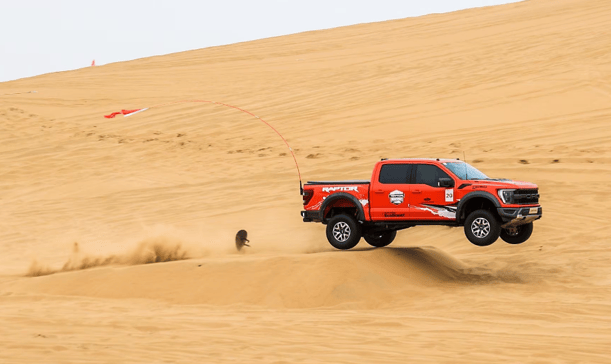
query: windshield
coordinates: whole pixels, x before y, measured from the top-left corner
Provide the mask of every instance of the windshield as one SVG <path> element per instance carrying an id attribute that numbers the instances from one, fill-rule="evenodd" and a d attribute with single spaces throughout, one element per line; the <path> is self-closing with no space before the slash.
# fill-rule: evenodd
<path id="1" fill-rule="evenodd" d="M 442 164 L 445 166 L 456 175 L 459 179 L 464 180 L 486 179 L 490 178 L 474 167 L 464 162 L 447 162 Z"/>

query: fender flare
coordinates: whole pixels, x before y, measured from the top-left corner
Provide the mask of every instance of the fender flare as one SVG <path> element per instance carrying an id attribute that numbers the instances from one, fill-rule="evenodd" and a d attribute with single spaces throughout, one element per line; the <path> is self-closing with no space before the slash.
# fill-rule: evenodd
<path id="1" fill-rule="evenodd" d="M 458 223 L 461 223 L 465 220 L 460 218 L 462 211 L 469 201 L 475 198 L 483 198 L 493 203 L 496 208 L 502 207 L 498 200 L 492 193 L 485 191 L 476 191 L 468 194 L 463 197 L 457 206 L 457 211 L 456 215 Z"/>
<path id="2" fill-rule="evenodd" d="M 327 197 L 324 201 L 320 209 L 320 215 L 323 220 L 325 220 L 324 216 L 324 212 L 329 205 L 336 201 L 343 199 L 351 201 L 355 205 L 357 209 L 357 221 L 365 221 L 365 216 L 363 207 L 359 200 L 354 196 L 350 194 L 343 192 L 337 192 Z"/>

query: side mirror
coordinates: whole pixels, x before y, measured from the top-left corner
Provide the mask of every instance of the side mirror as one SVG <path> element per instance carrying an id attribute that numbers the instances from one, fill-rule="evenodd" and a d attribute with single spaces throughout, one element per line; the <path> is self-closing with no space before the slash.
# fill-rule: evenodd
<path id="1" fill-rule="evenodd" d="M 447 178 L 441 177 L 443 178 L 439 178 L 438 182 L 438 186 L 441 187 L 445 187 L 450 188 L 455 186 L 454 182 L 451 178 Z"/>

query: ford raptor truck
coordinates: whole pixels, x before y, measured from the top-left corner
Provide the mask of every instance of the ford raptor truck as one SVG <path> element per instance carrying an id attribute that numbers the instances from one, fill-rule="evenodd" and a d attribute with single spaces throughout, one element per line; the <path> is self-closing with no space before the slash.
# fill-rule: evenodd
<path id="1" fill-rule="evenodd" d="M 381 247 L 387 246 L 395 239 L 397 231 L 419 225 L 429 225 L 462 226 L 468 240 L 478 246 L 488 246 L 500 238 L 509 244 L 520 244 L 528 240 L 533 231 L 533 221 L 542 218 L 542 208 L 539 203 L 538 186 L 533 183 L 491 178 L 472 166 L 462 161 L 453 159 L 383 159 L 375 165 L 371 180 L 329 181 L 307 182 L 302 189 L 304 209 L 301 213 L 304 222 L 319 222 L 326 225 L 326 236 L 331 245 L 338 249 L 350 249 L 357 245 L 362 236 L 370 246 Z"/>

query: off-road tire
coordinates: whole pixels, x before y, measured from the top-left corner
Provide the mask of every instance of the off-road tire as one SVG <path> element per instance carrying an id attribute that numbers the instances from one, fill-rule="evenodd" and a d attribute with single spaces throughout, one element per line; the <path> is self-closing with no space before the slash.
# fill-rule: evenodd
<path id="1" fill-rule="evenodd" d="M 499 238 L 501 231 L 501 227 L 499 221 L 492 213 L 487 210 L 477 210 L 469 214 L 465 221 L 464 228 L 465 234 L 468 240 L 473 244 L 479 246 L 488 246 L 494 243 Z"/>
<path id="2" fill-rule="evenodd" d="M 330 244 L 337 249 L 346 250 L 355 247 L 361 239 L 361 225 L 354 219 L 356 218 L 344 214 L 340 214 L 330 219 L 327 225 L 326 232 L 327 238 Z"/>
<path id="3" fill-rule="evenodd" d="M 500 235 L 501 239 L 506 242 L 510 244 L 519 244 L 523 243 L 529 239 L 532 234 L 533 230 L 533 223 L 531 223 L 520 225 L 516 227 L 517 231 L 515 234 L 511 234 L 508 229 L 502 229 Z"/>
<path id="4" fill-rule="evenodd" d="M 374 247 L 384 247 L 392 243 L 396 237 L 397 231 L 392 230 L 390 231 L 386 231 L 374 233 L 369 233 L 367 232 L 363 233 L 363 237 L 368 244 Z"/>

